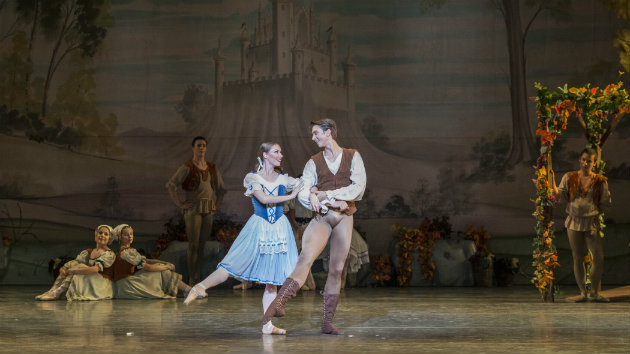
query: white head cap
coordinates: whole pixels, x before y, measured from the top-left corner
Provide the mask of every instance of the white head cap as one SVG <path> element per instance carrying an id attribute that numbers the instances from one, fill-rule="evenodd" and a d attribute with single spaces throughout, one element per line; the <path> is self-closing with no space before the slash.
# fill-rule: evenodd
<path id="1" fill-rule="evenodd" d="M 95 232 L 96 232 L 100 229 L 104 227 L 105 228 L 110 232 L 110 235 L 108 243 L 109 244 L 113 243 L 114 231 L 111 226 L 102 224 L 96 227 Z"/>
<path id="2" fill-rule="evenodd" d="M 131 227 L 130 225 L 126 224 L 120 224 L 113 229 L 113 237 L 114 235 L 119 243 L 122 235 L 122 232 L 125 227 Z"/>

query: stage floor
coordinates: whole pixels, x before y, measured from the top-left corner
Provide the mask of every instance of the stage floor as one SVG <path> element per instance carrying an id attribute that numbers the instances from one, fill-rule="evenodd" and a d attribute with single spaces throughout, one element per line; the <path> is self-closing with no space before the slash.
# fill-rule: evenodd
<path id="1" fill-rule="evenodd" d="M 211 290 L 208 297 L 185 306 L 181 298 L 174 300 L 112 300 L 89 302 L 38 302 L 33 297 L 47 289 L 43 287 L 27 286 L 1 286 L 0 291 L 0 352 L 7 353 L 312 353 L 628 353 L 630 349 L 630 308 L 627 302 L 607 303 L 570 303 L 562 300 L 577 290 L 565 286 L 556 303 L 542 303 L 533 286 L 504 288 L 361 288 L 344 290 L 334 323 L 346 333 L 342 336 L 321 335 L 319 331 L 321 320 L 322 298 L 319 292 L 301 292 L 287 304 L 287 316 L 274 320 L 274 324 L 287 329 L 288 336 L 261 335 L 261 289 L 243 291 Z"/>

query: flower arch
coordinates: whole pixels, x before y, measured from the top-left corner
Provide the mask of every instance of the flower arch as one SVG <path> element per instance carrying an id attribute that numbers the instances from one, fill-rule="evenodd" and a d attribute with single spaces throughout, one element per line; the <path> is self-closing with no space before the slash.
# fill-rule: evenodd
<path id="1" fill-rule="evenodd" d="M 550 91 L 540 83 L 536 83 L 537 95 L 534 99 L 537 107 L 537 128 L 536 133 L 541 139 L 540 154 L 536 162 L 534 183 L 537 190 L 534 215 L 536 221 L 533 256 L 534 276 L 531 281 L 538 289 L 544 301 L 554 301 L 554 295 L 557 288 L 553 283 L 554 277 L 554 268 L 559 266 L 556 248 L 554 244 L 553 217 L 553 208 L 555 200 L 553 189 L 555 182 L 552 165 L 551 152 L 555 141 L 567 127 L 569 118 L 574 117 L 578 120 L 588 141 L 587 146 L 597 150 L 597 159 L 594 169 L 596 173 L 603 173 L 605 164 L 601 159 L 601 148 L 625 113 L 630 113 L 630 98 L 621 81 L 616 84 L 610 84 L 603 89 L 596 87 L 591 88 L 589 84 L 583 87 L 559 87 L 557 91 Z M 604 219 L 600 213 L 600 236 L 603 237 Z"/>

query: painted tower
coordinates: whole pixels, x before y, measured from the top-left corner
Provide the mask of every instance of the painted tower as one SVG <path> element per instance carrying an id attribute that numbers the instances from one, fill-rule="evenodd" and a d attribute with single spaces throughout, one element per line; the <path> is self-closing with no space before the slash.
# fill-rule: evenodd
<path id="1" fill-rule="evenodd" d="M 223 71 L 226 59 L 220 44 L 215 57 L 215 108 L 208 110 L 207 119 L 201 119 L 195 133 L 205 134 L 208 139 L 208 158 L 220 167 L 228 188 L 240 191 L 244 175 L 253 169 L 260 144 L 264 141 L 280 143 L 285 158 L 282 163 L 284 172 L 294 176 L 301 174 L 306 161 L 320 149 L 310 140 L 311 121 L 327 117 L 334 119 L 338 124 L 340 146 L 357 148 L 363 157 L 375 195 L 379 193 L 403 193 L 404 186 L 413 185 L 421 175 L 432 173 L 429 168 L 414 174 L 407 173 L 415 163 L 386 153 L 370 144 L 365 137 L 355 116 L 355 73 L 357 66 L 353 60 L 350 47 L 344 58 L 339 58 L 337 34 L 330 25 L 324 36 L 316 20 L 312 8 L 301 7 L 296 9 L 292 0 L 270 0 L 271 13 L 267 13 L 259 6 L 256 23 L 251 34 L 245 21 L 240 28 L 240 73 L 238 80 L 225 81 Z M 233 209 L 244 213 L 249 210 L 246 198 L 237 198 L 233 202 L 243 204 Z M 343 78 L 337 79 L 342 68 Z"/>
<path id="2" fill-rule="evenodd" d="M 242 22 L 240 36 L 240 80 L 226 82 L 223 70 L 226 59 L 220 44 L 215 57 L 215 103 L 214 116 L 209 118 L 206 128 L 211 138 L 217 145 L 208 150 L 217 155 L 215 159 L 219 164 L 233 166 L 226 173 L 241 176 L 250 164 L 234 156 L 255 156 L 258 142 L 247 144 L 242 141 L 255 136 L 265 136 L 270 140 L 279 142 L 290 155 L 295 154 L 295 159 L 287 159 L 291 172 L 299 172 L 303 166 L 305 156 L 309 156 L 315 148 L 308 140 L 310 121 L 324 117 L 334 118 L 347 134 L 360 134 L 356 124 L 350 122 L 354 117 L 354 65 L 350 57 L 343 62 L 344 76 L 343 81 L 337 82 L 340 67 L 336 34 L 330 26 L 327 31 L 327 38 L 323 41 L 321 31 L 313 30 L 316 26 L 313 9 L 304 7 L 295 10 L 293 0 L 270 0 L 271 13 L 265 13 L 260 6 L 258 10 L 257 22 L 253 27 L 253 35 L 248 30 L 247 23 Z M 238 140 L 238 144 L 225 144 L 226 139 Z M 254 129 L 268 130 L 262 133 Z"/>

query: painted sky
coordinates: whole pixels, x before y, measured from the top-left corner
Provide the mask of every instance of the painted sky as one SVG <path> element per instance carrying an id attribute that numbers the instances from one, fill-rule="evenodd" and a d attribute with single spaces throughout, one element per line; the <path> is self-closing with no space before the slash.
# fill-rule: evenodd
<path id="1" fill-rule="evenodd" d="M 439 137 L 446 139 L 476 139 L 484 134 L 510 130 L 509 73 L 505 25 L 499 12 L 486 1 L 446 0 L 441 8 L 423 12 L 419 1 L 298 1 L 294 7 L 312 6 L 324 39 L 328 26 L 333 26 L 339 42 L 340 58 L 344 58 L 349 44 L 357 67 L 357 111 L 359 119 L 369 114 L 377 117 L 386 127 L 385 133 L 392 138 Z M 221 37 L 226 57 L 226 80 L 237 80 L 240 75 L 240 46 L 239 39 L 241 23 L 245 21 L 252 33 L 260 2 L 248 0 L 211 1 L 203 0 L 115 0 L 111 12 L 115 21 L 97 58 L 98 102 L 102 115 L 112 112 L 118 116 L 120 133 L 143 125 L 159 131 L 181 132 L 183 122 L 174 108 L 189 84 L 201 84 L 213 91 L 214 67 L 212 56 Z M 558 21 L 543 12 L 534 21 L 526 41 L 529 82 L 540 81 L 552 87 L 581 78 L 591 66 L 602 60 L 615 63 L 618 55 L 612 44 L 613 32 L 623 24 L 596 1 L 574 1 L 566 21 Z M 532 16 L 532 9 L 523 13 L 524 24 Z M 262 0 L 263 11 L 269 13 L 272 6 Z M 617 80 L 609 75 L 601 80 Z M 615 73 L 622 68 L 613 68 L 609 71 Z"/>

